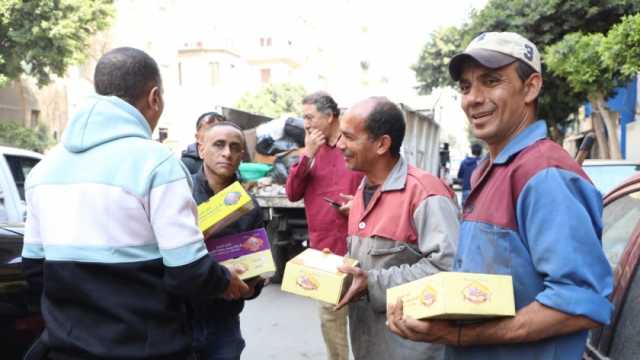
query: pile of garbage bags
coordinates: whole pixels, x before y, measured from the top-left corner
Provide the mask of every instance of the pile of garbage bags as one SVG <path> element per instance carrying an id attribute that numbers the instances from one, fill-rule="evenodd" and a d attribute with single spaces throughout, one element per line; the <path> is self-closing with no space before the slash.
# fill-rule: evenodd
<path id="1" fill-rule="evenodd" d="M 291 166 L 299 161 L 299 156 L 296 150 L 304 147 L 305 132 L 304 127 L 304 122 L 302 119 L 293 117 L 282 117 L 270 121 L 261 125 L 256 128 L 256 152 L 266 156 L 275 156 L 273 163 L 273 168 L 271 176 L 275 184 L 285 184 Z"/>
<path id="2" fill-rule="evenodd" d="M 304 147 L 304 141 L 305 133 L 303 120 L 299 118 L 289 117 L 284 117 L 272 120 L 257 127 L 256 132 L 257 141 L 256 146 L 256 151 L 261 154 L 270 156 L 293 149 Z"/>

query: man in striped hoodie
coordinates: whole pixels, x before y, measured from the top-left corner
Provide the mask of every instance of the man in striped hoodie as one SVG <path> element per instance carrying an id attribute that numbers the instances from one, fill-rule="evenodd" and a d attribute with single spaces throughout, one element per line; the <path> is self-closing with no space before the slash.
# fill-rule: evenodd
<path id="1" fill-rule="evenodd" d="M 164 146 L 151 140 L 151 135 L 163 110 L 162 82 L 156 62 L 144 52 L 131 48 L 117 48 L 104 55 L 97 64 L 94 76 L 96 95 L 71 118 L 62 140 L 30 173 L 26 184 L 27 216 L 23 254 L 23 267 L 30 285 L 42 291 L 41 305 L 46 327 L 41 340 L 49 350 L 49 359 L 188 359 L 191 355 L 190 325 L 185 317 L 185 302 L 201 297 L 241 298 L 249 289 L 236 275 L 214 261 L 207 253 L 202 236 L 196 224 L 196 207 L 191 195 L 189 174 L 179 160 Z"/>

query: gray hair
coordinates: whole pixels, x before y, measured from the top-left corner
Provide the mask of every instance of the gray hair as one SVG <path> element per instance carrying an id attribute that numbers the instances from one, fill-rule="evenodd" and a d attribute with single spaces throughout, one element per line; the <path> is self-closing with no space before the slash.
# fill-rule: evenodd
<path id="1" fill-rule="evenodd" d="M 309 105 L 311 104 L 315 106 L 318 112 L 322 113 L 329 116 L 334 116 L 338 118 L 340 114 L 340 111 L 337 104 L 333 98 L 327 93 L 323 91 L 318 91 L 304 97 L 302 101 L 302 105 Z"/>

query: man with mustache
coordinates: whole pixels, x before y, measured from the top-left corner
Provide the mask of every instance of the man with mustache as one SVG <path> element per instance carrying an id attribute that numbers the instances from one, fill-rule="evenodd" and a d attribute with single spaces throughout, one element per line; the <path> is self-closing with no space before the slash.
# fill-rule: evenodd
<path id="1" fill-rule="evenodd" d="M 479 164 L 471 181 L 472 189 L 464 208 L 458 249 L 454 270 L 462 272 L 505 274 L 512 275 L 515 295 L 516 317 L 470 324 L 440 320 L 422 321 L 402 317 L 402 303 L 391 305 L 388 316 L 389 328 L 396 333 L 411 340 L 447 343 L 447 359 L 519 359 L 580 359 L 585 347 L 588 330 L 609 323 L 613 307 L 607 298 L 612 289 L 612 273 L 601 246 L 602 222 L 602 197 L 577 163 L 558 145 L 547 138 L 547 129 L 544 121 L 536 121 L 537 102 L 542 86 L 540 54 L 532 42 L 515 33 L 484 33 L 472 41 L 464 52 L 452 58 L 448 68 L 452 78 L 459 83 L 462 105 L 476 137 L 486 142 L 490 157 Z"/>
<path id="2" fill-rule="evenodd" d="M 349 320 L 354 359 L 381 360 L 393 359 L 414 360 L 438 360 L 444 358 L 442 345 L 411 342 L 391 333 L 386 326 L 386 289 L 439 272 L 452 269 L 458 233 L 458 210 L 453 200 L 453 191 L 439 179 L 424 171 L 409 165 L 399 152 L 405 135 L 405 122 L 401 110 L 386 98 L 369 98 L 354 105 L 344 115 L 340 122 L 341 137 L 337 146 L 341 150 L 350 169 L 361 171 L 366 175 L 354 197 L 351 211 L 349 215 L 348 238 L 349 255 L 359 260 L 360 268 L 345 266 L 339 269 L 354 276 L 351 286 L 336 308 L 349 304 Z"/>
<path id="3" fill-rule="evenodd" d="M 193 326 L 194 348 L 200 360 L 239 360 L 241 353 L 246 345 L 241 333 L 239 315 L 243 308 L 245 299 L 252 299 L 258 296 L 264 283 L 264 279 L 257 277 L 246 281 L 250 290 L 243 298 L 232 300 L 220 298 L 194 302 L 193 307 Z M 233 122 L 224 121 L 211 124 L 202 132 L 198 147 L 199 155 L 203 161 L 198 172 L 193 175 L 193 197 L 197 204 L 208 201 L 211 197 L 237 180 L 237 174 L 240 163 L 244 155 L 246 143 L 242 130 Z M 263 227 L 264 223 L 261 210 L 256 200 L 252 198 L 254 205 L 252 210 L 213 235 L 214 239 L 225 236 L 244 232 Z"/>
<path id="4" fill-rule="evenodd" d="M 303 106 L 304 124 L 306 132 L 305 141 L 305 153 L 297 164 L 292 167 L 286 183 L 286 190 L 289 200 L 294 201 L 304 198 L 306 216 L 308 227 L 310 247 L 319 250 L 327 249 L 338 255 L 346 255 L 347 218 L 350 206 L 350 197 L 355 191 L 362 178 L 362 174 L 348 170 L 340 151 L 336 146 L 339 136 L 339 122 L 340 110 L 332 97 L 324 92 L 316 92 L 305 97 L 302 102 Z M 347 317 L 346 308 L 335 312 L 332 305 L 320 301 L 319 312 L 323 337 L 327 348 L 328 358 L 332 360 L 348 360 Z"/>

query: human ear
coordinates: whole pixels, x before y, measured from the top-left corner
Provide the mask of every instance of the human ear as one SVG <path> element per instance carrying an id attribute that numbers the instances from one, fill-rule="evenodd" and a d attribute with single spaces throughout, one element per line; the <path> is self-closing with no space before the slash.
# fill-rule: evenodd
<path id="1" fill-rule="evenodd" d="M 389 135 L 383 135 L 378 139 L 379 143 L 376 152 L 378 155 L 382 155 L 386 152 L 388 152 L 391 146 L 392 141 Z"/>
<path id="2" fill-rule="evenodd" d="M 542 86 L 542 78 L 540 73 L 534 73 L 528 78 L 524 84 L 525 98 L 525 103 L 530 104 L 528 103 L 533 103 L 535 99 L 539 96 Z"/>
<path id="3" fill-rule="evenodd" d="M 160 110 L 161 102 L 161 95 L 160 90 L 158 86 L 154 86 L 150 91 L 148 96 L 147 101 L 149 107 L 157 112 L 161 111 Z"/>

